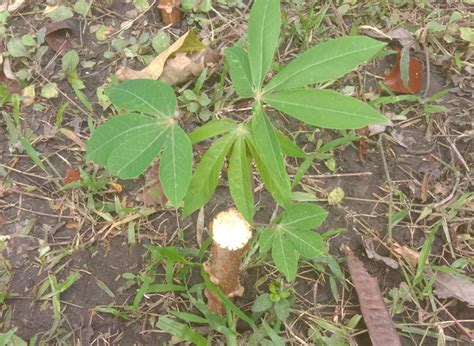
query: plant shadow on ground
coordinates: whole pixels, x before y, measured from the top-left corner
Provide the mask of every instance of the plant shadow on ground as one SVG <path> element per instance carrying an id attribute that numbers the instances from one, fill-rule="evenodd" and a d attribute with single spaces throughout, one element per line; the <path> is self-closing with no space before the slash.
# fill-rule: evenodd
<path id="1" fill-rule="evenodd" d="M 190 306 L 174 292 L 146 296 L 140 309 L 141 313 L 126 320 L 97 310 L 96 306 L 124 306 L 133 301 L 137 285 L 128 285 L 122 274 L 128 272 L 136 274 L 147 264 L 145 243 L 198 248 L 196 233 L 200 231 L 197 214 L 177 223 L 175 212 L 159 210 L 147 218 L 140 219 L 140 231 L 136 233 L 137 245 L 128 244 L 127 227 L 115 229 L 105 237 L 100 232 L 104 220 L 87 213 L 85 194 L 74 191 L 62 191 L 57 188 L 63 176 L 48 177 L 25 155 L 11 155 L 4 125 L 0 134 L 0 157 L 6 173 L 2 178 L 14 182 L 13 188 L 1 195 L 0 214 L 0 236 L 10 237 L 0 258 L 8 267 L 0 281 L 7 281 L 9 298 L 0 309 L 0 330 L 18 327 L 16 335 L 25 340 L 47 333 L 53 327 L 54 313 L 50 298 L 35 300 L 50 291 L 40 287 L 54 275 L 60 283 L 76 271 L 81 277 L 61 294 L 61 319 L 49 342 L 79 342 L 83 344 L 99 344 L 103 341 L 124 344 L 162 344 L 171 338 L 166 334 L 158 333 L 154 326 L 158 316 L 166 314 L 169 307 L 185 310 Z M 455 184 L 455 174 L 445 166 L 459 166 L 458 159 L 443 134 L 435 135 L 434 145 L 426 140 L 427 129 L 423 118 L 412 112 L 408 120 L 395 128 L 398 138 L 410 138 L 406 148 L 386 139 L 381 141 L 387 168 L 377 142 L 370 142 L 364 162 L 358 159 L 357 142 L 334 153 L 337 168 L 336 176 L 320 177 L 330 172 L 323 162 L 315 162 L 303 180 L 304 192 L 318 196 L 330 214 L 320 231 L 344 228 L 348 230 L 329 240 L 329 253 L 338 258 L 344 258 L 343 245 L 348 245 L 361 256 L 370 273 L 377 278 L 385 297 L 391 289 L 399 287 L 405 279 L 400 269 L 392 269 L 382 262 L 367 258 L 363 238 L 374 239 L 377 255 L 390 256 L 383 240 L 387 233 L 387 218 L 390 188 L 387 183 L 387 170 L 399 196 L 391 196 L 400 203 L 392 205 L 396 214 L 409 204 L 416 212 L 394 225 L 391 232 L 397 244 L 420 248 L 426 239 L 426 225 L 423 220 L 415 222 L 423 206 L 420 197 L 423 178 L 428 173 L 431 177 L 430 185 L 438 188 L 428 198 L 428 202 L 436 202 L 449 196 Z M 288 328 L 290 344 L 299 344 L 311 334 L 310 320 L 316 316 L 330 320 L 359 313 L 355 294 L 339 289 L 339 298 L 335 299 L 327 278 L 315 270 L 310 263 L 300 266 L 298 278 L 294 284 L 295 300 L 293 315 L 297 317 Z M 84 166 L 83 154 L 64 137 L 56 135 L 38 144 L 35 148 L 48 158 L 59 173 L 64 174 L 69 166 Z M 279 277 L 273 266 L 268 264 L 249 266 L 241 278 L 246 292 L 235 304 L 245 310 L 250 308 L 257 295 L 266 291 L 269 284 Z M 443 100 L 449 112 L 436 116 L 430 130 L 436 129 L 437 123 L 448 133 L 462 134 L 471 130 L 469 122 L 457 117 L 457 113 L 466 106 L 466 99 L 450 92 Z M 46 135 L 51 128 L 50 121 L 60 102 L 46 102 L 47 111 L 38 111 L 28 108 L 23 117 L 28 126 L 34 133 Z M 205 209 L 204 225 L 208 225 L 214 214 L 233 205 L 222 178 L 221 185 Z M 88 100 L 96 100 L 95 91 L 114 70 L 112 64 L 106 67 L 96 66 L 85 79 Z M 257 208 L 255 222 L 268 223 L 276 206 L 267 191 L 258 189 L 255 197 Z M 465 326 L 472 329 L 474 310 L 462 302 L 454 301 L 447 310 L 458 320 L 470 320 Z M 432 255 L 443 259 L 439 264 L 447 264 L 453 261 L 443 233 L 439 231 L 432 248 Z M 86 128 L 87 118 L 84 114 L 65 114 L 64 124 L 79 133 Z M 116 1 L 103 18 L 103 24 L 119 27 L 120 23 L 114 19 L 114 13 L 122 13 L 121 6 L 131 10 L 130 4 Z M 92 59 L 100 57 L 105 49 L 85 36 L 83 56 Z M 453 221 L 451 232 L 469 235 L 472 221 L 462 221 L 463 217 L 473 219 L 466 212 Z M 405 305 L 405 313 L 395 318 L 396 322 L 408 322 L 415 326 L 417 307 L 412 302 Z M 340 186 L 347 197 L 338 205 L 329 206 L 325 203 L 328 193 Z M 142 179 L 132 182 L 122 182 L 125 190 L 119 198 L 135 199 L 131 192 L 143 185 Z M 448 203 L 473 188 L 467 177 L 461 180 Z M 444 87 L 445 75 L 432 67 L 431 88 Z M 472 167 L 467 154 L 472 150 L 472 142 L 459 140 L 456 148 Z M 9 25 L 20 33 L 28 31 L 26 21 L 16 16 Z M 419 342 L 421 336 L 405 332 L 404 344 L 409 345 Z M 463 341 L 463 337 L 452 323 L 445 333 Z M 318 131 L 315 138 L 332 139 L 338 135 L 331 131 Z M 315 144 L 305 136 L 299 136 L 300 145 L 309 149 Z M 58 87 L 73 99 L 73 94 L 66 82 L 58 82 Z M 297 131 L 300 125 L 292 121 L 284 128 Z M 441 311 L 438 319 L 452 321 L 452 317 Z M 199 275 L 192 273 L 190 284 L 201 281 Z M 164 271 L 159 270 L 156 281 L 164 280 Z M 246 326 L 239 324 L 239 332 L 248 333 Z M 357 340 L 363 346 L 368 340 L 358 336 Z M 152 14 L 146 18 L 151 22 L 159 22 Z M 96 114 L 103 114 L 99 106 L 94 103 Z M 373 72 L 379 74 L 385 68 L 378 66 Z M 298 166 L 292 162 L 288 166 L 290 172 Z M 344 174 L 361 172 L 366 174 L 350 176 Z M 281 119 L 278 114 L 272 114 L 272 120 Z M 113 200 L 113 193 L 101 198 Z M 32 24 L 41 26 L 41 20 Z M 473 250 L 464 249 L 467 255 Z M 361 323 L 357 329 L 366 328 Z"/>

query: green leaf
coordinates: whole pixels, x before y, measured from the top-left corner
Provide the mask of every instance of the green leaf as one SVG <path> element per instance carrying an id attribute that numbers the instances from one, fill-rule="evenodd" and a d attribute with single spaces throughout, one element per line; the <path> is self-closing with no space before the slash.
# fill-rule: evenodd
<path id="1" fill-rule="evenodd" d="M 282 231 L 278 231 L 274 238 L 272 246 L 272 258 L 278 270 L 284 274 L 288 282 L 292 282 L 296 277 L 299 255 L 291 243 L 289 243 Z"/>
<path id="2" fill-rule="evenodd" d="M 273 197 L 280 205 L 284 206 L 289 204 L 287 192 L 287 188 L 281 188 L 282 186 L 278 184 L 273 175 L 271 171 L 261 157 L 255 146 L 253 139 L 250 136 L 246 138 L 246 142 L 251 152 L 261 179 L 266 187 Z"/>
<path id="3" fill-rule="evenodd" d="M 236 122 L 231 119 L 226 118 L 220 119 L 210 121 L 204 125 L 198 128 L 189 134 L 189 138 L 193 144 L 203 141 L 209 138 L 214 137 L 221 134 L 226 133 L 237 128 Z"/>
<path id="4" fill-rule="evenodd" d="M 274 309 L 277 316 L 281 321 L 285 321 L 288 317 L 290 313 L 290 303 L 288 299 L 282 299 L 274 304 Z"/>
<path id="5" fill-rule="evenodd" d="M 259 238 L 258 240 L 260 249 L 260 253 L 266 253 L 271 248 L 273 241 L 273 239 L 276 233 L 275 229 L 271 228 L 264 228 L 266 229 L 262 229 L 259 233 Z"/>
<path id="6" fill-rule="evenodd" d="M 69 50 L 62 58 L 62 69 L 66 74 L 70 74 L 76 71 L 76 69 L 80 61 L 80 59 L 78 53 L 74 50 Z M 77 78 L 77 73 L 76 76 Z"/>
<path id="7" fill-rule="evenodd" d="M 263 295 L 258 296 L 254 303 L 252 307 L 252 312 L 263 312 L 268 310 L 273 306 L 273 302 L 269 299 L 269 294 L 267 293 L 261 294 Z"/>
<path id="8" fill-rule="evenodd" d="M 20 138 L 20 142 L 23 148 L 28 155 L 34 162 L 37 166 L 39 166 L 42 170 L 46 172 L 46 169 L 43 163 L 40 158 L 39 154 L 34 148 L 26 137 L 24 137 L 24 136 Z"/>
<path id="9" fill-rule="evenodd" d="M 186 194 L 191 179 L 192 171 L 192 146 L 190 141 L 185 132 L 175 123 L 171 128 L 166 139 L 165 148 L 160 158 L 160 169 L 159 167 L 160 180 L 164 193 L 172 205 L 177 209 L 180 202 Z"/>
<path id="10" fill-rule="evenodd" d="M 277 47 L 279 38 L 281 21 L 280 8 L 280 0 L 259 0 L 254 2 L 250 14 L 248 25 L 248 54 L 253 84 L 257 91 L 260 91 L 264 78 L 271 66 L 274 54 Z"/>
<path id="11" fill-rule="evenodd" d="M 243 136 L 239 136 L 234 143 L 231 156 L 230 156 L 228 172 L 229 187 L 231 195 L 238 209 L 249 223 L 252 223 L 254 207 L 252 172 L 250 162 L 247 155 L 245 142 Z"/>
<path id="12" fill-rule="evenodd" d="M 349 72 L 360 64 L 369 60 L 387 44 L 364 36 L 350 36 L 330 40 L 319 44 L 299 55 L 281 70 L 267 85 L 264 89 L 265 93 L 301 87 L 311 84 L 324 82 L 336 79 Z"/>
<path id="13" fill-rule="evenodd" d="M 280 131 L 276 130 L 276 134 L 278 138 L 278 140 L 280 144 L 281 150 L 283 154 L 291 157 L 306 158 L 306 153 L 292 141 Z"/>
<path id="14" fill-rule="evenodd" d="M 110 87 L 106 93 L 114 105 L 131 111 L 135 111 L 159 117 L 172 117 L 176 109 L 176 97 L 173 90 L 170 85 L 157 80 L 137 80 L 128 80 L 120 84 Z"/>
<path id="15" fill-rule="evenodd" d="M 55 22 L 61 21 L 70 18 L 74 16 L 73 12 L 70 7 L 65 6 L 61 5 L 57 7 L 46 15 L 49 17 Z"/>
<path id="16" fill-rule="evenodd" d="M 295 249 L 304 257 L 308 259 L 311 259 L 321 255 L 324 253 L 324 244 L 323 240 L 319 234 L 311 230 L 303 229 L 289 229 L 285 231 L 288 238 L 291 242 Z"/>
<path id="17" fill-rule="evenodd" d="M 22 42 L 20 38 L 13 38 L 8 41 L 7 46 L 8 51 L 11 56 L 19 58 L 20 57 L 27 57 L 29 54 L 27 49 L 23 43 Z"/>
<path id="18" fill-rule="evenodd" d="M 232 133 L 224 136 L 213 143 L 213 144 L 203 156 L 194 173 L 191 179 L 190 185 L 184 201 L 184 208 L 182 216 L 186 217 L 209 201 L 217 186 L 219 177 L 225 158 L 231 147 L 236 136 Z"/>
<path id="19" fill-rule="evenodd" d="M 324 209 L 314 204 L 304 203 L 293 205 L 287 209 L 280 224 L 280 225 L 286 229 L 310 229 L 315 228 L 319 226 L 323 223 L 326 218 L 328 214 Z"/>
<path id="20" fill-rule="evenodd" d="M 266 334 L 270 337 L 271 340 L 271 343 L 269 342 L 270 345 L 275 346 L 285 346 L 285 342 L 283 340 L 271 326 L 264 320 L 263 321 L 262 320 L 263 324 Z"/>
<path id="21" fill-rule="evenodd" d="M 269 177 L 273 182 L 268 186 L 264 179 L 264 182 L 268 189 L 279 203 L 286 207 L 288 205 L 291 198 L 291 188 L 289 178 L 287 174 L 284 161 L 280 149 L 278 138 L 270 121 L 260 106 L 254 114 L 252 120 L 252 129 L 255 146 L 261 163 L 257 163 L 257 166 L 264 165 Z M 275 195 L 281 196 L 283 199 L 277 199 Z"/>
<path id="22" fill-rule="evenodd" d="M 95 130 L 87 144 L 87 158 L 106 167 L 114 174 L 124 179 L 129 178 L 133 178 L 141 174 L 149 165 L 159 152 L 163 143 L 167 129 L 163 123 L 154 118 L 132 113 L 113 117 Z"/>
<path id="23" fill-rule="evenodd" d="M 157 33 L 152 40 L 152 46 L 156 53 L 159 54 L 164 51 L 164 50 L 170 46 L 170 40 L 169 36 L 165 31 L 161 30 L 157 32 Z"/>
<path id="24" fill-rule="evenodd" d="M 174 336 L 177 336 L 184 340 L 189 341 L 193 343 L 198 346 L 207 346 L 207 340 L 197 332 L 193 329 L 189 327 L 182 323 L 178 322 L 171 318 L 165 316 L 161 316 L 156 324 L 156 327 Z"/>
<path id="25" fill-rule="evenodd" d="M 254 93 L 252 89 L 252 79 L 251 75 L 250 66 L 247 54 L 242 47 L 235 46 L 230 48 L 226 48 L 224 52 L 226 59 L 229 65 L 232 83 L 238 95 L 243 98 L 248 98 L 253 97 Z"/>
<path id="26" fill-rule="evenodd" d="M 387 123 L 387 119 L 383 115 L 367 104 L 354 98 L 342 95 L 331 90 L 303 89 L 296 89 L 292 90 L 282 91 L 265 95 L 264 101 L 280 111 L 284 112 L 308 124 L 324 128 L 335 129 L 355 129 L 364 127 L 370 124 L 379 123 Z"/>

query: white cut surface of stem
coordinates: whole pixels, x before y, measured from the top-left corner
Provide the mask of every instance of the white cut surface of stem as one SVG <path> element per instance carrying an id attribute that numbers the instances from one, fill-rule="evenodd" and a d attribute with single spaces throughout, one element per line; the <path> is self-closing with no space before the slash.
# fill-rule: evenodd
<path id="1" fill-rule="evenodd" d="M 224 211 L 218 214 L 214 219 L 212 225 L 212 235 L 213 241 L 217 243 L 221 247 L 230 250 L 237 250 L 243 248 L 249 241 L 252 235 L 251 228 L 248 222 L 244 218 L 241 213 L 234 209 L 229 209 L 231 210 Z"/>

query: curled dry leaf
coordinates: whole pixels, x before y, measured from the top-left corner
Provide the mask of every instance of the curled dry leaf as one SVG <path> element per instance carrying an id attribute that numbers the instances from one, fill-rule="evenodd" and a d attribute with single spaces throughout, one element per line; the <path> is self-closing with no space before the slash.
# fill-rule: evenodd
<path id="1" fill-rule="evenodd" d="M 159 79 L 171 85 L 179 84 L 197 77 L 205 67 L 211 67 L 220 61 L 220 54 L 212 49 L 208 49 L 201 43 L 193 32 L 187 32 L 169 47 L 150 62 L 150 64 L 141 70 L 134 70 L 127 67 L 122 67 L 116 73 L 117 80 L 142 79 Z M 170 58 L 174 53 L 174 57 Z"/>
<path id="2" fill-rule="evenodd" d="M 397 57 L 395 64 L 389 74 L 385 77 L 384 82 L 393 92 L 405 94 L 414 94 L 418 93 L 421 89 L 422 85 L 422 66 L 420 62 L 416 59 L 412 57 L 409 57 L 408 70 L 408 84 L 405 86 L 402 79 L 401 70 L 400 63 L 401 65 L 401 54 L 402 53 L 398 52 Z"/>
<path id="3" fill-rule="evenodd" d="M 179 8 L 181 1 L 179 0 L 159 0 L 158 7 L 161 12 L 163 22 L 166 26 L 169 25 L 175 26 L 181 23 L 181 12 Z"/>
<path id="4" fill-rule="evenodd" d="M 168 60 L 164 67 L 163 72 L 159 79 L 162 81 L 171 85 L 175 85 L 183 83 L 199 76 L 205 67 L 217 64 L 220 59 L 219 53 L 210 49 L 206 49 L 205 51 L 192 53 L 191 55 L 184 53 L 177 53 L 175 57 Z"/>
<path id="5" fill-rule="evenodd" d="M 391 30 L 386 33 L 375 27 L 367 25 L 359 26 L 359 30 L 363 33 L 371 37 L 379 39 L 387 39 L 393 41 L 397 41 L 404 47 L 410 47 L 416 43 L 415 37 L 412 33 L 407 30 L 403 28 L 396 28 Z"/>
<path id="6" fill-rule="evenodd" d="M 63 55 L 69 51 L 73 49 L 73 37 L 74 31 L 71 24 L 68 21 L 52 22 L 46 27 L 45 40 L 49 47 L 61 55 Z"/>
<path id="7" fill-rule="evenodd" d="M 116 77 L 120 80 L 141 79 L 158 79 L 161 75 L 163 71 L 166 62 L 168 58 L 180 48 L 184 43 L 186 39 L 190 32 L 188 31 L 170 46 L 151 61 L 148 66 L 141 70 L 134 70 L 127 67 L 120 68 L 116 73 Z"/>
<path id="8" fill-rule="evenodd" d="M 401 342 L 392 319 L 384 302 L 377 280 L 369 275 L 362 262 L 356 257 L 347 246 L 345 250 L 347 258 L 347 263 L 350 275 L 358 297 L 363 318 L 368 329 L 369 335 L 373 345 L 397 346 L 401 346 Z"/>
<path id="9" fill-rule="evenodd" d="M 405 245 L 401 245 L 397 243 L 393 243 L 393 251 L 402 257 L 407 262 L 413 267 L 417 266 L 420 255 L 417 251 L 412 250 L 412 249 Z"/>

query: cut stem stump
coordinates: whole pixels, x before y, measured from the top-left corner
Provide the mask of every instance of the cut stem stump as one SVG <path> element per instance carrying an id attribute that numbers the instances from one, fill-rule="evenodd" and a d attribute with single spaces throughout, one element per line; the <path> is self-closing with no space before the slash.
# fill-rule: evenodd
<path id="1" fill-rule="evenodd" d="M 248 250 L 248 245 L 252 235 L 251 227 L 239 211 L 234 209 L 230 209 L 220 213 L 213 220 L 210 228 L 213 241 L 211 252 L 210 260 L 204 264 L 204 269 L 209 275 L 212 282 L 217 285 L 227 297 L 231 298 L 242 295 L 244 290 L 240 283 L 240 276 L 239 278 L 241 259 Z M 210 290 L 206 290 L 206 296 L 208 299 L 208 306 L 211 311 L 221 313 L 225 313 L 225 308 L 218 296 Z"/>

